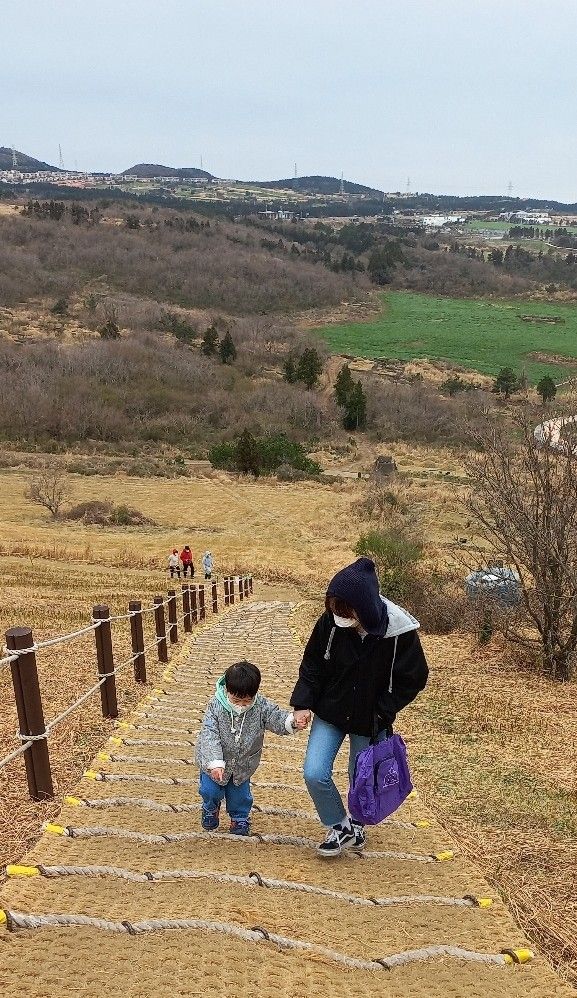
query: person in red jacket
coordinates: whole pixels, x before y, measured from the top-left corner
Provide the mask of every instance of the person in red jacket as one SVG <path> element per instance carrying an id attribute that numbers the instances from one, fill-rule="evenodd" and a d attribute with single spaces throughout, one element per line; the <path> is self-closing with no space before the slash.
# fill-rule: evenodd
<path id="1" fill-rule="evenodd" d="M 183 578 L 187 578 L 187 571 L 190 571 L 190 578 L 192 579 L 195 573 L 193 561 L 193 555 L 189 546 L 186 544 L 180 554 L 180 559 L 183 569 Z"/>

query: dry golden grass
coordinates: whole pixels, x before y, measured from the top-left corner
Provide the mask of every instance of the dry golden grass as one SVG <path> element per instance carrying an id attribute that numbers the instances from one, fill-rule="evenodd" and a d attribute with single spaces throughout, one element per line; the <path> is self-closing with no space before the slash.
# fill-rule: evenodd
<path id="1" fill-rule="evenodd" d="M 116 529 L 57 523 L 23 499 L 28 476 L 20 469 L 0 473 L 0 575 L 3 585 L 0 626 L 30 622 L 37 639 L 60 633 L 85 623 L 95 602 L 107 602 L 115 613 L 124 611 L 130 598 L 148 599 L 167 590 L 165 559 L 172 546 L 189 542 L 197 558 L 210 547 L 220 573 L 247 568 L 261 579 L 257 593 L 265 598 L 294 598 L 298 603 L 293 623 L 303 639 L 322 607 L 323 584 L 338 567 L 350 560 L 361 528 L 354 515 L 364 487 L 354 480 L 335 485 L 239 481 L 223 473 L 193 479 L 73 478 L 76 502 L 97 497 L 136 506 L 160 525 L 144 529 Z M 403 715 L 400 729 L 407 735 L 417 782 L 440 817 L 507 900 L 528 933 L 570 981 L 577 983 L 576 847 L 577 691 L 575 684 L 559 686 L 513 668 L 498 641 L 480 650 L 466 635 L 424 636 L 432 671 L 428 691 Z M 447 469 L 457 478 L 461 467 L 455 454 L 399 446 L 393 449 L 400 467 L 414 471 L 405 481 L 408 497 L 426 521 L 431 558 L 440 557 L 454 532 L 463 530 L 462 517 L 455 507 L 455 484 L 434 474 Z M 111 729 L 100 717 L 98 698 L 59 728 L 51 739 L 51 753 L 59 794 L 69 789 Z M 47 718 L 51 718 L 95 680 L 92 636 L 58 650 L 38 655 Z M 11 766 L 1 787 L 0 835 L 2 860 L 15 860 L 36 837 L 40 821 L 58 806 L 27 803 L 20 760 Z M 8 677 L 0 675 L 0 754 L 12 747 L 16 722 Z M 138 696 L 128 671 L 118 678 L 121 711 L 131 706 Z M 128 627 L 120 625 L 117 658 L 129 654 Z M 422 480 L 414 472 L 432 470 Z"/>

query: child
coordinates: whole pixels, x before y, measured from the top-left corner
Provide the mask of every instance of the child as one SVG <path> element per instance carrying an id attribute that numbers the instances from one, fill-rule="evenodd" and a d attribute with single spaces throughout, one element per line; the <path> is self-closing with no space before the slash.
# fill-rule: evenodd
<path id="1" fill-rule="evenodd" d="M 180 578 L 180 562 L 179 558 L 178 549 L 173 549 L 172 554 L 169 555 L 168 560 L 168 564 L 170 572 L 170 577 L 173 578 L 176 572 L 177 577 Z"/>
<path id="2" fill-rule="evenodd" d="M 199 791 L 202 798 L 202 827 L 210 832 L 219 826 L 219 809 L 224 798 L 231 822 L 230 831 L 238 835 L 250 835 L 249 816 L 253 801 L 250 785 L 250 779 L 258 767 L 261 758 L 265 729 L 282 736 L 306 728 L 306 721 L 301 718 L 297 724 L 292 713 L 279 707 L 258 692 L 262 676 L 257 666 L 247 661 L 241 661 L 230 666 L 216 684 L 216 693 L 207 707 L 196 744 L 196 761 L 201 770 Z"/>
<path id="3" fill-rule="evenodd" d="M 203 555 L 202 562 L 206 580 L 210 580 L 211 578 L 213 567 L 213 560 L 212 555 L 209 550 Z"/>

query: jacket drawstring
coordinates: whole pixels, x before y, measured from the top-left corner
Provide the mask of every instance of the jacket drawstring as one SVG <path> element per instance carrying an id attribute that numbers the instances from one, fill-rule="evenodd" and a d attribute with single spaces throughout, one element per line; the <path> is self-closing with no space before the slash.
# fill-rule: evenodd
<path id="1" fill-rule="evenodd" d="M 247 712 L 245 711 L 242 713 L 240 721 L 240 728 L 237 733 L 235 725 L 235 717 L 234 712 L 231 711 L 230 715 L 231 721 L 231 733 L 235 735 L 235 741 L 239 742 L 242 736 L 242 732 Z"/>
<path id="2" fill-rule="evenodd" d="M 394 645 L 390 676 L 388 690 L 389 694 L 392 693 L 393 687 L 393 672 L 396 658 L 398 635 L 394 636 Z"/>
<path id="3" fill-rule="evenodd" d="M 324 661 L 330 661 L 330 652 L 333 640 L 336 630 L 336 626 L 333 626 L 329 637 L 326 649 L 324 655 Z"/>

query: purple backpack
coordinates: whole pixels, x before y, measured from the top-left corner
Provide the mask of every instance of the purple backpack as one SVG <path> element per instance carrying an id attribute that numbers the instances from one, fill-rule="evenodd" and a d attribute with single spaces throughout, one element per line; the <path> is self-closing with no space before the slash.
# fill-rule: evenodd
<path id="1" fill-rule="evenodd" d="M 375 744 L 370 744 L 368 748 L 358 753 L 355 763 L 354 776 L 348 793 L 348 804 L 349 812 L 354 821 L 364 824 L 377 824 L 397 810 L 413 789 L 407 761 L 406 747 L 401 735 L 393 734 L 384 740 Z"/>

